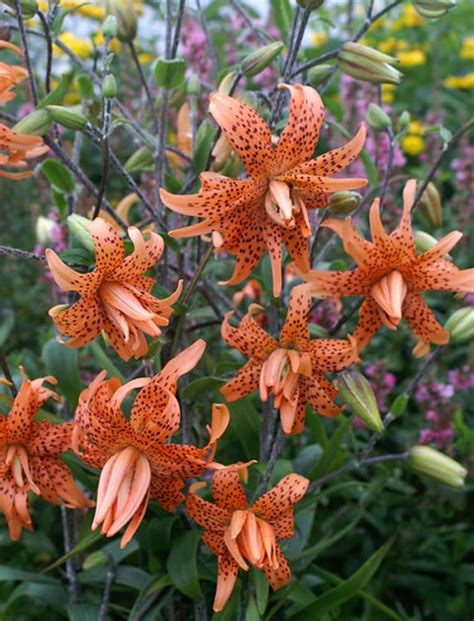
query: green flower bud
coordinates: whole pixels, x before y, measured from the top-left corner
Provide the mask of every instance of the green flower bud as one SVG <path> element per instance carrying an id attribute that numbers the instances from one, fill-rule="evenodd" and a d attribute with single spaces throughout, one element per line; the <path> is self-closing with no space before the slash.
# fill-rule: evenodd
<path id="1" fill-rule="evenodd" d="M 330 195 L 328 209 L 331 214 L 338 216 L 344 216 L 349 214 L 356 210 L 361 205 L 362 197 L 359 193 L 352 191 L 341 191 Z"/>
<path id="2" fill-rule="evenodd" d="M 463 466 L 451 458 L 440 452 L 428 446 L 414 446 L 409 451 L 408 464 L 412 471 L 421 475 L 425 475 L 446 485 L 454 487 L 463 487 L 467 471 Z"/>
<path id="3" fill-rule="evenodd" d="M 109 73 L 104 78 L 102 86 L 102 93 L 104 97 L 109 98 L 114 98 L 117 94 L 117 85 L 116 80 L 113 74 Z"/>
<path id="4" fill-rule="evenodd" d="M 118 21 L 115 15 L 110 14 L 106 18 L 103 24 L 102 28 L 103 36 L 111 39 L 117 37 L 118 31 Z"/>
<path id="5" fill-rule="evenodd" d="M 321 7 L 324 2 L 324 0 L 296 0 L 297 5 L 304 9 L 313 10 L 317 9 L 317 8 Z"/>
<path id="6" fill-rule="evenodd" d="M 377 105 L 373 103 L 370 103 L 366 116 L 366 120 L 370 127 L 377 131 L 384 131 L 391 127 L 391 120 L 389 116 Z"/>
<path id="7" fill-rule="evenodd" d="M 135 39 L 137 32 L 137 17 L 131 0 L 106 0 L 106 9 L 108 14 L 114 16 L 117 21 L 117 38 L 123 42 L 131 42 Z"/>
<path id="8" fill-rule="evenodd" d="M 470 307 L 466 307 L 455 311 L 448 319 L 444 327 L 448 332 L 450 336 L 450 342 L 459 343 L 467 341 L 474 337 L 474 308 Z"/>
<path id="9" fill-rule="evenodd" d="M 326 64 L 322 64 L 313 67 L 309 69 L 307 75 L 308 81 L 311 85 L 315 86 L 325 81 L 331 74 L 334 68 L 333 65 Z"/>
<path id="10" fill-rule="evenodd" d="M 416 230 L 414 236 L 415 245 L 417 254 L 421 254 L 429 250 L 436 244 L 438 240 L 434 237 L 426 232 Z"/>
<path id="11" fill-rule="evenodd" d="M 405 393 L 401 393 L 403 394 L 398 395 L 392 403 L 389 409 L 391 416 L 395 418 L 401 416 L 405 411 L 409 401 L 410 396 Z"/>
<path id="12" fill-rule="evenodd" d="M 218 91 L 220 93 L 228 95 L 230 91 L 230 89 L 234 81 L 236 74 L 235 72 L 229 72 L 229 73 L 225 75 L 219 84 Z"/>
<path id="13" fill-rule="evenodd" d="M 423 17 L 429 19 L 435 19 L 443 16 L 451 9 L 456 6 L 456 0 L 412 0 L 413 8 Z"/>
<path id="14" fill-rule="evenodd" d="M 35 231 L 37 240 L 39 244 L 43 246 L 47 246 L 51 243 L 52 237 L 52 232 L 56 225 L 55 221 L 49 218 L 40 215 L 36 220 Z"/>
<path id="15" fill-rule="evenodd" d="M 45 109 L 51 121 L 58 123 L 64 127 L 74 130 L 82 130 L 88 125 L 88 118 L 81 112 L 79 107 L 67 107 L 55 105 L 50 105 L 45 107 Z"/>
<path id="16" fill-rule="evenodd" d="M 154 162 L 154 157 L 152 152 L 149 148 L 145 146 L 141 146 L 136 152 L 132 154 L 126 162 L 124 167 L 126 171 L 132 174 L 146 170 L 153 166 Z"/>
<path id="17" fill-rule="evenodd" d="M 250 54 L 242 61 L 241 66 L 242 73 L 247 77 L 253 77 L 257 75 L 270 65 L 273 60 L 281 53 L 284 48 L 284 43 L 280 41 L 276 41 L 255 51 Z"/>
<path id="18" fill-rule="evenodd" d="M 30 19 L 37 13 L 38 7 L 36 0 L 20 0 L 20 4 L 24 20 Z M 10 7 L 14 10 L 16 9 L 15 2 L 14 0 L 2 0 L 3 3 Z"/>
<path id="19" fill-rule="evenodd" d="M 95 254 L 95 246 L 91 235 L 89 232 L 89 227 L 91 223 L 91 220 L 77 214 L 73 214 L 67 217 L 66 222 L 68 228 L 70 232 L 77 240 L 80 244 L 82 246 L 91 252 Z"/>
<path id="20" fill-rule="evenodd" d="M 352 42 L 348 42 L 343 45 L 339 54 L 340 67 L 343 72 L 357 79 L 374 83 L 387 83 L 399 85 L 403 74 L 393 67 L 399 60 L 367 46 Z"/>
<path id="21" fill-rule="evenodd" d="M 433 227 L 440 227 L 442 224 L 442 208 L 440 195 L 436 187 L 432 181 L 427 186 L 421 197 L 421 205 L 423 212 Z"/>
<path id="22" fill-rule="evenodd" d="M 196 74 L 192 74 L 187 81 L 186 88 L 187 94 L 190 96 L 199 97 L 201 93 L 201 83 L 199 78 Z"/>
<path id="23" fill-rule="evenodd" d="M 341 374 L 337 380 L 337 387 L 340 394 L 348 406 L 364 423 L 369 430 L 379 432 L 383 431 L 383 423 L 380 414 L 375 395 L 369 383 L 363 375 L 358 371 L 346 371 Z"/>
<path id="24" fill-rule="evenodd" d="M 41 109 L 39 110 L 35 110 L 18 122 L 13 128 L 14 131 L 25 134 L 37 136 L 42 136 L 48 132 L 52 125 L 52 121 L 50 119 L 45 109 Z"/>
<path id="25" fill-rule="evenodd" d="M 405 129 L 409 124 L 411 120 L 411 116 L 409 112 L 405 110 L 400 116 L 399 119 L 399 125 L 400 129 Z"/>

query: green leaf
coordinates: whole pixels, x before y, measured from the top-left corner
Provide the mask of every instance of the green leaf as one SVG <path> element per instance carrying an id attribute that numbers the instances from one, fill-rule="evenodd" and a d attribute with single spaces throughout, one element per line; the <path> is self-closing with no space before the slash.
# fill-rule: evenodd
<path id="1" fill-rule="evenodd" d="M 53 338 L 44 345 L 42 355 L 46 368 L 58 381 L 58 385 L 61 393 L 70 403 L 72 407 L 76 406 L 81 389 L 81 385 L 78 362 L 78 352 L 59 343 Z"/>
<path id="2" fill-rule="evenodd" d="M 34 575 L 40 575 L 48 572 L 60 566 L 70 559 L 84 552 L 102 538 L 100 532 L 92 532 L 88 531 L 69 552 L 58 559 L 36 574 Z"/>
<path id="3" fill-rule="evenodd" d="M 293 621 L 313 621 L 320 618 L 329 612 L 340 606 L 345 602 L 357 595 L 370 581 L 385 557 L 393 543 L 393 538 L 382 546 L 348 579 L 343 582 L 339 585 L 327 591 L 313 603 L 289 618 Z"/>
<path id="4" fill-rule="evenodd" d="M 72 81 L 73 75 L 72 73 L 68 74 L 63 74 L 57 86 L 40 101 L 36 107 L 36 109 L 42 109 L 49 105 L 62 105 L 70 85 Z"/>
<path id="5" fill-rule="evenodd" d="M 29 573 L 23 570 L 10 567 L 6 565 L 0 565 L 0 582 L 22 580 L 29 576 Z"/>
<path id="6" fill-rule="evenodd" d="M 211 149 L 215 136 L 215 129 L 206 119 L 200 125 L 196 134 L 195 149 L 193 160 L 193 169 L 196 175 L 200 174 L 206 167 Z"/>
<path id="7" fill-rule="evenodd" d="M 110 359 L 108 355 L 102 348 L 97 341 L 93 341 L 88 347 L 95 359 L 98 364 L 100 369 L 105 369 L 110 376 L 114 376 L 119 378 L 123 384 L 126 382 L 125 378 L 121 372 Z"/>
<path id="8" fill-rule="evenodd" d="M 19 600 L 26 598 L 32 600 L 30 605 L 39 600 L 47 604 L 57 612 L 62 613 L 67 602 L 67 596 L 65 588 L 58 582 L 43 581 L 41 582 L 25 582 L 19 585 L 10 595 L 0 610 L 0 619 L 11 619 L 16 617 L 9 614 L 11 610 Z M 26 606 L 23 604 L 23 612 Z"/>
<path id="9" fill-rule="evenodd" d="M 189 383 L 183 391 L 183 397 L 189 400 L 193 400 L 197 398 L 204 393 L 209 393 L 216 390 L 225 384 L 225 380 L 217 377 L 203 377 L 195 380 Z"/>
<path id="10" fill-rule="evenodd" d="M 91 604 L 83 603 L 78 604 L 70 604 L 66 609 L 68 616 L 69 621 L 95 621 L 99 618 L 100 606 Z"/>
<path id="11" fill-rule="evenodd" d="M 190 530 L 175 536 L 173 540 L 173 546 L 167 560 L 167 569 L 175 587 L 182 593 L 192 599 L 198 599 L 202 597 L 202 594 L 199 582 L 196 557 L 199 543 L 201 536 L 201 532 L 197 530 Z"/>
<path id="12" fill-rule="evenodd" d="M 263 615 L 267 606 L 269 594 L 269 584 L 262 571 L 252 568 L 251 573 L 251 577 L 255 593 L 256 603 L 257 609 L 259 614 Z"/>
<path id="13" fill-rule="evenodd" d="M 368 179 L 368 183 L 369 187 L 376 185 L 378 180 L 378 174 L 377 169 L 375 163 L 369 154 L 364 150 L 362 150 L 359 155 L 362 162 Z"/>
<path id="14" fill-rule="evenodd" d="M 170 60 L 160 59 L 155 63 L 154 72 L 155 80 L 158 86 L 170 90 L 179 86 L 184 80 L 186 65 L 185 60 L 180 58 Z"/>
<path id="15" fill-rule="evenodd" d="M 255 597 L 251 594 L 249 598 L 245 615 L 245 621 L 260 621 L 260 615 L 258 611 L 256 602 Z"/>
<path id="16" fill-rule="evenodd" d="M 51 158 L 49 158 L 40 164 L 39 170 L 46 176 L 48 180 L 56 189 L 70 195 L 74 191 L 75 185 L 74 179 L 68 169 L 59 162 Z"/>
<path id="17" fill-rule="evenodd" d="M 308 477 L 312 480 L 318 479 L 328 473 L 331 469 L 336 458 L 342 441 L 344 437 L 349 430 L 352 420 L 351 418 L 344 419 L 340 426 L 333 435 L 327 445 L 321 457 L 315 465 L 309 472 Z"/>
<path id="18" fill-rule="evenodd" d="M 278 28 L 281 34 L 283 40 L 287 40 L 289 31 L 291 26 L 293 11 L 290 4 L 289 0 L 271 0 L 272 12 L 273 17 Z"/>
<path id="19" fill-rule="evenodd" d="M 228 437 L 233 436 L 241 444 L 244 451 L 243 458 L 247 460 L 257 458 L 259 453 L 259 440 L 260 426 L 259 422 L 260 418 L 250 398 L 246 398 L 236 402 L 228 404 L 231 414 L 229 426 L 227 433 Z"/>

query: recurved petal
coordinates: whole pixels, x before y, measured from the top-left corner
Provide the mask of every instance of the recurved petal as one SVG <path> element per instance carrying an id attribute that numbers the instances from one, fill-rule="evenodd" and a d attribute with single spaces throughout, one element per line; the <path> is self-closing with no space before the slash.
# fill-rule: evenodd
<path id="1" fill-rule="evenodd" d="M 366 135 L 366 131 L 365 124 L 362 124 L 356 135 L 348 142 L 342 146 L 325 153 L 308 162 L 304 162 L 291 171 L 293 175 L 298 173 L 315 176 L 328 177 L 333 175 L 345 168 L 355 160 L 364 146 Z"/>
<path id="2" fill-rule="evenodd" d="M 81 492 L 73 480 L 72 475 L 66 464 L 56 457 L 50 457 L 43 456 L 39 457 L 30 457 L 30 465 L 33 479 L 40 489 L 42 497 L 47 501 L 57 505 L 64 504 L 69 508 L 82 509 L 93 505 L 93 502 L 86 498 Z"/>
<path id="3" fill-rule="evenodd" d="M 449 336 L 447 332 L 437 321 L 433 313 L 428 306 L 420 293 L 414 292 L 410 292 L 406 295 L 402 310 L 404 319 L 408 322 L 414 333 L 420 340 L 426 343 L 431 343 L 439 345 L 445 345 L 449 340 Z"/>
<path id="4" fill-rule="evenodd" d="M 316 339 L 311 342 L 310 347 L 312 368 L 324 372 L 331 372 L 342 371 L 353 363 L 359 362 L 359 358 L 355 338 L 352 342 L 345 339 Z"/>
<path id="5" fill-rule="evenodd" d="M 108 275 L 118 268 L 123 261 L 124 257 L 124 243 L 111 225 L 101 218 L 96 218 L 89 226 L 89 232 L 94 242 L 95 247 L 96 269 L 99 273 Z"/>
<path id="6" fill-rule="evenodd" d="M 241 484 L 237 470 L 231 469 L 218 470 L 214 473 L 212 481 L 212 496 L 219 507 L 227 512 L 231 512 L 237 510 L 245 510 L 247 507 L 247 501 L 244 489 Z"/>
<path id="7" fill-rule="evenodd" d="M 311 285 L 311 290 L 317 297 L 324 298 L 334 298 L 363 295 L 368 288 L 368 284 L 360 269 L 358 268 L 348 271 L 330 271 L 314 270 L 300 274 L 303 279 Z"/>
<path id="8" fill-rule="evenodd" d="M 81 295 L 92 294 L 96 291 L 100 281 L 100 275 L 96 272 L 91 272 L 87 274 L 80 274 L 65 264 L 52 249 L 46 249 L 45 253 L 48 265 L 54 279 L 58 286 L 65 291 L 75 291 Z"/>
<path id="9" fill-rule="evenodd" d="M 280 83 L 279 88 L 289 90 L 291 95 L 287 125 L 282 132 L 276 148 L 276 165 L 278 171 L 285 171 L 312 157 L 319 137 L 320 130 L 324 117 L 324 105 L 317 91 L 312 87 L 299 84 L 292 85 Z"/>
<path id="10" fill-rule="evenodd" d="M 76 341 L 80 341 L 77 347 L 82 346 L 95 339 L 100 333 L 104 325 L 105 315 L 101 306 L 94 297 L 83 297 L 70 307 L 64 310 L 60 310 L 57 306 L 50 309 L 49 314 L 61 334 L 70 337 L 75 337 Z"/>
<path id="11" fill-rule="evenodd" d="M 333 230 L 343 241 L 344 250 L 351 256 L 359 267 L 367 267 L 371 265 L 383 264 L 384 258 L 375 245 L 363 239 L 349 217 L 345 220 L 329 219 L 324 221 L 322 226 Z"/>
<path id="12" fill-rule="evenodd" d="M 223 533 L 230 523 L 230 512 L 225 508 L 207 501 L 194 493 L 189 493 L 186 499 L 186 512 L 197 524 L 206 530 Z"/>
<path id="13" fill-rule="evenodd" d="M 280 177 L 284 181 L 291 182 L 297 190 L 301 190 L 302 193 L 321 194 L 325 194 L 342 191 L 358 189 L 367 185 L 367 179 L 361 178 L 345 178 L 321 176 L 298 173 L 292 171 Z"/>
<path id="14" fill-rule="evenodd" d="M 276 560 L 278 564 L 278 568 L 273 568 L 269 566 L 264 566 L 262 570 L 269 583 L 273 590 L 277 590 L 281 588 L 289 582 L 291 578 L 291 571 L 282 551 L 279 545 L 275 543 L 275 552 Z"/>
<path id="15" fill-rule="evenodd" d="M 254 308 L 250 307 L 248 312 L 241 321 L 238 328 L 234 328 L 228 321 L 233 313 L 232 311 L 226 314 L 222 325 L 221 332 L 222 336 L 226 343 L 250 358 L 265 359 L 269 353 L 275 349 L 277 345 L 276 341 L 261 328 L 254 319 Z"/>
<path id="16" fill-rule="evenodd" d="M 308 479 L 300 475 L 292 473 L 286 476 L 274 487 L 255 501 L 251 508 L 252 512 L 272 524 L 274 520 L 278 520 L 282 514 L 291 509 L 293 505 L 299 502 L 305 494 L 309 483 Z"/>
<path id="17" fill-rule="evenodd" d="M 231 248 L 224 242 L 224 248 L 235 254 L 236 260 L 232 276 L 226 281 L 218 283 L 224 285 L 235 285 L 239 284 L 252 273 L 265 251 L 266 247 L 263 230 L 262 226 L 257 224 L 255 228 L 251 229 L 246 229 L 241 235 L 240 239 L 233 244 L 237 248 Z"/>
<path id="18" fill-rule="evenodd" d="M 164 248 L 164 243 L 162 238 L 157 234 L 150 232 L 148 241 L 145 240 L 140 230 L 135 227 L 130 227 L 128 230 L 129 237 L 133 241 L 134 247 L 133 253 L 126 257 L 123 262 L 120 262 L 118 269 L 114 270 L 113 278 L 117 281 L 127 281 L 141 275 L 155 265 L 160 258 Z"/>
<path id="19" fill-rule="evenodd" d="M 258 389 L 261 370 L 263 363 L 250 360 L 239 371 L 236 376 L 226 383 L 220 390 L 226 401 L 231 402 L 241 399 L 254 392 Z"/>
<path id="20" fill-rule="evenodd" d="M 236 99 L 217 92 L 210 96 L 209 112 L 220 126 L 251 177 L 257 178 L 263 176 L 271 167 L 274 162 L 274 153 L 272 145 L 272 139 L 270 130 L 260 115 L 254 110 Z"/>
<path id="21" fill-rule="evenodd" d="M 370 209 L 369 215 L 372 240 L 375 244 L 385 243 L 388 240 L 389 236 L 386 232 L 381 221 L 380 212 L 380 199 L 376 198 L 373 202 Z"/>
<path id="22" fill-rule="evenodd" d="M 281 293 L 282 283 L 282 231 L 280 226 L 267 219 L 263 229 L 263 233 L 270 259 L 273 283 L 273 293 L 274 297 L 279 297 Z"/>
<path id="23" fill-rule="evenodd" d="M 232 593 L 236 580 L 239 567 L 238 565 L 229 552 L 218 555 L 218 571 L 216 591 L 213 606 L 213 610 L 217 612 L 221 611 L 224 607 Z"/>
<path id="24" fill-rule="evenodd" d="M 162 508 L 169 512 L 173 512 L 180 503 L 184 502 L 185 497 L 181 490 L 184 486 L 184 481 L 179 477 L 168 476 L 160 474 L 155 474 L 153 475 L 150 487 L 150 497 L 158 502 Z"/>
<path id="25" fill-rule="evenodd" d="M 295 219 L 296 226 L 292 229 L 283 228 L 281 232 L 283 242 L 296 265 L 300 270 L 305 272 L 310 270 L 310 266 L 308 244 L 308 236 L 305 234 L 306 230 L 303 214 L 296 214 Z"/>
<path id="26" fill-rule="evenodd" d="M 341 413 L 341 408 L 332 402 L 338 392 L 331 383 L 320 373 L 315 374 L 310 378 L 303 379 L 304 391 L 302 388 L 302 398 L 305 397 L 316 413 L 322 416 L 329 417 L 334 417 Z"/>
<path id="27" fill-rule="evenodd" d="M 137 353 L 132 348 L 125 340 L 123 332 L 111 321 L 106 317 L 104 317 L 103 330 L 109 339 L 110 343 L 117 354 L 122 360 L 127 361 L 134 356 L 139 357 Z M 82 345 L 78 345 L 79 348 Z M 71 346 L 69 341 L 69 346 Z M 145 351 L 143 355 L 147 352 Z"/>
<path id="28" fill-rule="evenodd" d="M 54 424 L 46 420 L 34 424 L 35 428 L 34 434 L 28 446 L 28 452 L 34 455 L 41 456 L 56 455 L 60 453 L 68 451 L 71 447 L 71 436 L 74 424 L 69 422 L 60 424 Z"/>
<path id="29" fill-rule="evenodd" d="M 306 345 L 309 340 L 308 317 L 312 302 L 311 293 L 311 286 L 305 284 L 294 287 L 291 291 L 285 322 L 281 331 L 279 340 L 282 345 L 286 345 L 290 343 L 295 343 L 295 345 Z"/>
<path id="30" fill-rule="evenodd" d="M 382 325 L 382 320 L 381 309 L 375 300 L 371 297 L 367 297 L 362 304 L 359 310 L 359 318 L 358 323 L 354 331 L 353 336 L 356 341 L 359 350 L 364 348 L 370 341 L 374 335 Z"/>
<path id="31" fill-rule="evenodd" d="M 406 184 L 403 191 L 403 211 L 401 220 L 399 226 L 392 232 L 391 236 L 401 242 L 402 246 L 406 250 L 413 251 L 415 247 L 413 232 L 411 225 L 411 210 L 412 210 L 416 193 L 416 179 L 411 179 Z"/>

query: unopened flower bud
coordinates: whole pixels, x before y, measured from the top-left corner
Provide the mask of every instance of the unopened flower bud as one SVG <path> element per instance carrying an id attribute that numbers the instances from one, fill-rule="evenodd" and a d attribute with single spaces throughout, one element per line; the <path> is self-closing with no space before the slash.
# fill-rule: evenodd
<path id="1" fill-rule="evenodd" d="M 329 199 L 328 208 L 331 214 L 338 216 L 344 216 L 349 214 L 356 210 L 361 205 L 362 197 L 359 193 L 352 191 L 340 191 L 342 192 L 337 192 L 331 195 Z"/>
<path id="2" fill-rule="evenodd" d="M 88 118 L 82 113 L 78 107 L 67 107 L 56 105 L 47 105 L 45 109 L 51 121 L 58 123 L 64 127 L 74 130 L 82 130 L 88 125 Z"/>
<path id="3" fill-rule="evenodd" d="M 137 17 L 131 0 L 107 0 L 106 5 L 107 13 L 115 17 L 117 21 L 117 38 L 123 42 L 131 42 L 135 39 L 137 32 Z"/>
<path id="4" fill-rule="evenodd" d="M 428 476 L 446 485 L 454 487 L 462 487 L 464 484 L 464 480 L 467 474 L 467 470 L 460 464 L 446 455 L 428 446 L 414 446 L 409 450 L 408 465 L 415 473 Z"/>
<path id="5" fill-rule="evenodd" d="M 257 75 L 271 64 L 271 63 L 281 52 L 284 48 L 284 43 L 280 41 L 276 41 L 261 48 L 251 53 L 242 61 L 241 66 L 242 73 L 247 77 L 253 77 Z"/>
<path id="6" fill-rule="evenodd" d="M 106 18 L 103 24 L 102 29 L 103 36 L 111 39 L 117 37 L 118 31 L 118 21 L 115 15 L 110 14 Z"/>
<path id="7" fill-rule="evenodd" d="M 436 238 L 426 232 L 417 230 L 414 234 L 414 238 L 416 250 L 419 255 L 431 249 L 438 241 Z"/>
<path id="8" fill-rule="evenodd" d="M 456 6 L 456 0 L 412 0 L 413 8 L 423 17 L 429 19 L 435 19 L 443 16 L 451 9 Z"/>
<path id="9" fill-rule="evenodd" d="M 40 215 L 36 220 L 35 231 L 37 240 L 40 245 L 44 247 L 49 245 L 52 240 L 52 232 L 56 225 L 56 222 L 50 218 L 45 217 Z"/>
<path id="10" fill-rule="evenodd" d="M 37 13 L 38 7 L 36 0 L 20 0 L 20 4 L 24 20 L 30 19 Z M 14 0 L 2 0 L 3 3 L 15 10 L 16 8 Z"/>
<path id="11" fill-rule="evenodd" d="M 71 233 L 83 247 L 95 254 L 95 247 L 92 236 L 89 232 L 89 227 L 91 223 L 91 220 L 77 214 L 71 214 L 66 220 L 67 227 Z"/>
<path id="12" fill-rule="evenodd" d="M 138 172 L 140 172 L 149 168 L 153 165 L 154 159 L 152 151 L 146 146 L 141 146 L 136 152 L 132 154 L 126 162 L 124 167 L 126 171 L 132 174 Z"/>
<path id="13" fill-rule="evenodd" d="M 45 109 L 41 109 L 39 110 L 35 110 L 18 122 L 13 128 L 14 131 L 25 134 L 37 136 L 42 136 L 48 132 L 52 125 L 52 121 L 50 119 Z"/>
<path id="14" fill-rule="evenodd" d="M 469 340 L 474 337 L 474 308 L 470 307 L 466 307 L 455 311 L 448 319 L 444 327 L 448 332 L 450 336 L 450 342 L 459 343 Z"/>
<path id="15" fill-rule="evenodd" d="M 436 187 L 432 181 L 427 186 L 421 197 L 421 204 L 423 212 L 433 227 L 440 227 L 442 224 L 442 214 L 441 197 Z"/>
<path id="16" fill-rule="evenodd" d="M 349 407 L 364 423 L 369 430 L 379 432 L 383 431 L 383 425 L 375 395 L 369 383 L 363 375 L 357 371 L 346 371 L 339 375 L 337 382 L 337 387 L 341 396 Z"/>
<path id="17" fill-rule="evenodd" d="M 308 83 L 314 86 L 320 84 L 326 80 L 331 74 L 334 69 L 334 66 L 329 64 L 323 64 L 310 68 L 308 71 L 307 77 L 308 79 Z"/>
<path id="18" fill-rule="evenodd" d="M 109 98 L 114 98 L 117 94 L 117 85 L 116 80 L 113 74 L 109 73 L 104 78 L 102 88 L 102 93 L 104 97 Z"/>
<path id="19" fill-rule="evenodd" d="M 374 103 L 370 103 L 368 109 L 366 116 L 366 120 L 370 127 L 377 131 L 384 131 L 391 127 L 391 120 L 389 116 L 385 113 L 383 109 Z"/>
<path id="20" fill-rule="evenodd" d="M 229 95 L 232 85 L 236 76 L 236 72 L 230 72 L 224 76 L 220 82 L 218 88 L 218 92 L 227 95 Z"/>
<path id="21" fill-rule="evenodd" d="M 324 0 L 296 0 L 297 5 L 304 9 L 313 10 L 317 9 L 317 8 L 321 7 L 324 2 Z"/>
<path id="22" fill-rule="evenodd" d="M 186 86 L 186 91 L 189 96 L 199 97 L 201 93 L 201 82 L 198 76 L 193 73 L 187 81 Z"/>
<path id="23" fill-rule="evenodd" d="M 399 119 L 399 125 L 400 129 L 405 129 L 409 124 L 411 120 L 411 116 L 409 112 L 405 110 L 400 116 Z"/>
<path id="24" fill-rule="evenodd" d="M 400 416 L 405 412 L 410 396 L 406 393 L 402 393 L 396 397 L 390 406 L 389 410 L 391 417 L 396 418 Z"/>
<path id="25" fill-rule="evenodd" d="M 341 70 L 348 75 L 357 79 L 373 83 L 386 83 L 398 85 L 403 75 L 393 65 L 399 63 L 397 59 L 367 46 L 352 42 L 348 42 L 343 45 L 339 54 L 340 66 Z"/>

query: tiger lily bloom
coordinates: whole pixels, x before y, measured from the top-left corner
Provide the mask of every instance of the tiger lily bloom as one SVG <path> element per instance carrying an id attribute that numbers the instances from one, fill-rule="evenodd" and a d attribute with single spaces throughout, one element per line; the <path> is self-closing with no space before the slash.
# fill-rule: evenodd
<path id="1" fill-rule="evenodd" d="M 217 612 L 223 609 L 232 592 L 239 568 L 248 571 L 250 565 L 262 570 L 271 587 L 276 590 L 287 584 L 291 577 L 291 570 L 277 541 L 292 539 L 294 535 L 293 505 L 299 502 L 306 492 L 309 482 L 306 478 L 296 474 L 287 475 L 273 488 L 261 496 L 249 508 L 244 490 L 239 480 L 239 476 L 235 469 L 217 470 L 213 476 L 211 490 L 215 504 L 205 500 L 195 493 L 206 483 L 196 483 L 190 486 L 186 504 L 186 512 L 196 523 L 205 529 L 203 541 L 218 558 L 218 570 L 217 585 L 213 608 Z"/>
<path id="2" fill-rule="evenodd" d="M 60 333 L 70 338 L 65 343 L 69 348 L 80 348 L 94 340 L 103 329 L 117 353 L 125 362 L 132 357 L 139 358 L 145 355 L 148 350 L 145 334 L 155 338 L 160 336 L 162 327 L 168 325 L 168 319 L 172 313 L 172 306 L 178 299 L 182 289 L 181 280 L 175 292 L 165 299 L 157 299 L 150 292 L 156 280 L 142 275 L 160 259 L 165 245 L 161 237 L 151 231 L 148 241 L 144 240 L 142 233 L 135 227 L 130 227 L 127 232 L 134 244 L 134 252 L 126 257 L 124 242 L 110 224 L 97 217 L 88 227 L 95 246 L 96 267 L 92 272 L 81 274 L 68 267 L 52 249 L 46 249 L 46 256 L 49 268 L 58 286 L 65 291 L 74 291 L 80 296 L 79 300 L 67 309 L 63 304 L 51 308 L 49 313 Z"/>
<path id="3" fill-rule="evenodd" d="M 279 409 L 282 427 L 285 434 L 292 435 L 303 432 L 306 405 L 310 404 L 316 412 L 324 416 L 335 417 L 342 410 L 332 402 L 338 392 L 322 373 L 342 370 L 359 360 L 354 338 L 349 336 L 348 340 L 326 339 L 310 339 L 308 328 L 308 317 L 311 306 L 310 288 L 306 285 L 300 285 L 292 289 L 286 320 L 278 340 L 271 337 L 256 323 L 253 314 L 262 307 L 252 304 L 237 328 L 232 327 L 229 322 L 232 312 L 226 313 L 221 332 L 225 341 L 250 359 L 237 375 L 220 389 L 227 401 L 235 401 L 259 389 L 261 401 L 266 401 L 273 394 L 275 407 Z"/>
<path id="4" fill-rule="evenodd" d="M 49 502 L 71 508 L 81 509 L 93 505 L 80 491 L 74 482 L 70 470 L 59 457 L 60 453 L 68 451 L 71 447 L 72 423 L 53 424 L 46 420 L 39 422 L 33 421 L 37 412 L 49 398 L 60 401 L 59 396 L 49 389 L 42 386 L 44 382 L 55 384 L 56 378 L 49 376 L 29 381 L 21 368 L 23 376 L 22 384 L 8 414 L 0 417 L 0 511 L 4 513 L 8 524 L 11 540 L 18 541 L 23 528 L 33 531 L 28 502 L 28 492 L 32 492 Z"/>
<path id="5" fill-rule="evenodd" d="M 14 99 L 17 96 L 10 90 L 18 84 L 27 79 L 28 74 L 25 68 L 17 65 L 10 65 L 0 61 L 0 106 Z M 0 40 L 0 49 L 7 49 L 14 52 L 20 57 L 24 56 L 23 52 L 16 46 L 4 40 Z"/>
<path id="6" fill-rule="evenodd" d="M 125 547 L 134 535 L 143 518 L 150 499 L 155 499 L 166 511 L 173 511 L 184 499 L 182 491 L 184 480 L 199 476 L 212 464 L 217 442 L 228 424 L 229 415 L 226 406 L 214 404 L 213 409 L 212 424 L 208 429 L 210 437 L 207 445 L 201 448 L 190 445 L 166 444 L 167 440 L 180 428 L 180 407 L 175 395 L 177 379 L 195 366 L 203 354 L 206 342 L 199 340 L 175 357 L 154 378 L 138 378 L 122 385 L 116 377 L 106 381 L 106 372 L 102 371 L 81 395 L 75 416 L 75 428 L 73 436 L 74 449 L 80 458 L 91 466 L 101 470 L 97 496 L 97 505 L 92 527 L 93 531 L 101 525 L 101 532 L 111 537 L 128 524 L 121 540 L 121 548 Z M 129 419 L 125 418 L 120 405 L 131 391 L 137 388 L 141 389 L 135 399 Z"/>
<path id="7" fill-rule="evenodd" d="M 160 197 L 166 206 L 180 214 L 205 218 L 202 222 L 170 232 L 173 237 L 186 237 L 218 232 L 222 240 L 221 249 L 237 257 L 232 277 L 223 284 L 232 285 L 240 284 L 252 271 L 267 248 L 272 266 L 274 296 L 279 296 L 281 289 L 282 243 L 302 271 L 310 270 L 307 239 L 311 234 L 308 210 L 327 207 L 329 193 L 358 188 L 366 184 L 366 179 L 344 179 L 331 177 L 352 162 L 361 150 L 365 139 L 364 125 L 352 140 L 343 146 L 312 159 L 324 116 L 323 104 L 316 90 L 308 86 L 280 84 L 279 88 L 287 88 L 291 94 L 288 122 L 279 139 L 277 146 L 273 148 L 271 130 L 255 110 L 236 99 L 218 92 L 211 95 L 209 111 L 240 158 L 249 176 L 247 179 L 233 179 L 211 172 L 201 173 L 201 192 L 193 195 L 174 195 L 162 189 Z"/>
<path id="8" fill-rule="evenodd" d="M 459 270 L 446 256 L 462 237 L 462 232 L 454 231 L 445 236 L 427 251 L 417 256 L 411 221 L 411 214 L 416 192 L 416 180 L 409 180 L 403 191 L 404 208 L 400 224 L 390 235 L 384 230 L 380 217 L 380 201 L 376 198 L 370 209 L 371 242 L 364 240 L 359 234 L 349 218 L 343 221 L 334 219 L 326 220 L 323 225 L 333 230 L 342 238 L 345 251 L 354 259 L 357 267 L 349 271 L 312 271 L 301 275 L 312 285 L 313 292 L 321 297 L 365 296 L 359 312 L 359 321 L 354 334 L 360 348 L 365 347 L 383 323 L 392 330 L 396 330 L 403 316 L 419 340 L 412 353 L 419 358 L 428 352 L 431 344 L 446 344 L 449 339 L 448 333 L 436 320 L 420 292 L 434 290 L 461 292 L 474 292 L 474 269 Z"/>
<path id="9" fill-rule="evenodd" d="M 49 148 L 43 144 L 42 139 L 37 136 L 33 136 L 17 132 L 0 123 L 0 177 L 18 180 L 29 177 L 33 174 L 32 171 L 12 172 L 3 169 L 3 167 L 18 169 L 26 168 L 27 164 L 26 160 L 32 159 L 44 154 Z"/>

